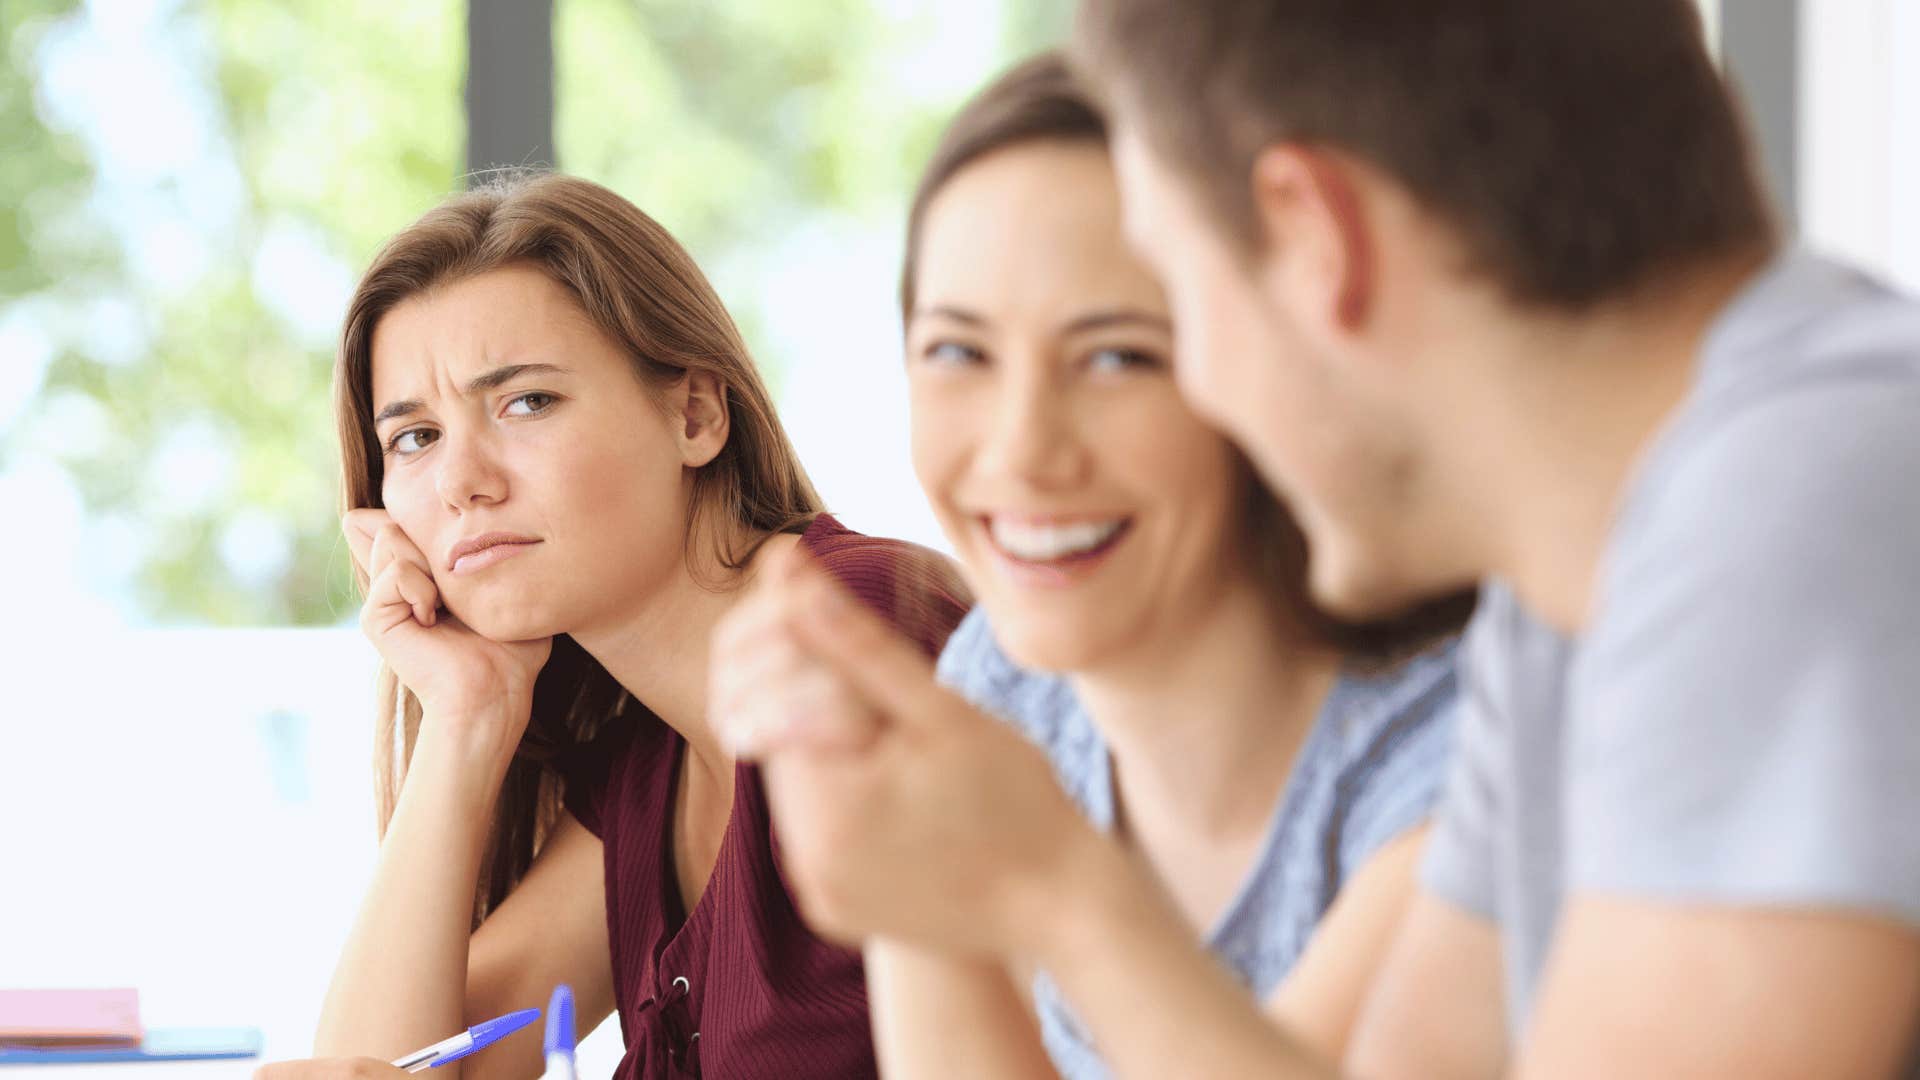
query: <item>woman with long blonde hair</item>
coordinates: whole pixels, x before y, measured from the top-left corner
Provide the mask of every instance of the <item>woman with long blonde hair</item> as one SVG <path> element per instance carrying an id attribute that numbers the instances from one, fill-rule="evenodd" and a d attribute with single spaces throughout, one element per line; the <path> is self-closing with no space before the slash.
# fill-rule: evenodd
<path id="1" fill-rule="evenodd" d="M 543 1004 L 558 982 L 574 987 L 583 1030 L 617 1009 L 628 1050 L 617 1075 L 856 1076 L 874 1073 L 860 958 L 807 932 L 782 885 L 758 771 L 736 761 L 706 720 L 707 648 L 713 627 L 769 554 L 801 549 L 931 654 L 963 613 L 965 595 L 939 557 L 907 544 L 857 536 L 823 513 L 730 316 L 688 254 L 653 219 L 602 186 L 559 175 L 521 175 L 452 198 L 400 232 L 373 260 L 348 309 L 335 381 L 347 510 L 343 524 L 366 597 L 360 624 L 384 659 L 376 740 L 382 850 L 374 877 L 326 998 L 315 1052 L 359 1059 L 348 1075 L 386 1076 L 388 1060 L 494 1015 Z M 536 1075 L 540 1039 L 525 1034 L 445 1069 L 472 1078 Z M 270 1066 L 268 1076 L 335 1075 L 335 1062 Z"/>

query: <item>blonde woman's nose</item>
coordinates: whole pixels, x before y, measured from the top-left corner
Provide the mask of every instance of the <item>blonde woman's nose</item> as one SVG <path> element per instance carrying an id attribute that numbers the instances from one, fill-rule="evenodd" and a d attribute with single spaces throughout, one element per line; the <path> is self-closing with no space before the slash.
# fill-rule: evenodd
<path id="1" fill-rule="evenodd" d="M 456 512 L 478 505 L 498 502 L 506 498 L 507 490 L 504 472 L 480 439 L 461 438 L 448 434 L 443 437 L 435 480 L 436 492 L 446 506 Z"/>

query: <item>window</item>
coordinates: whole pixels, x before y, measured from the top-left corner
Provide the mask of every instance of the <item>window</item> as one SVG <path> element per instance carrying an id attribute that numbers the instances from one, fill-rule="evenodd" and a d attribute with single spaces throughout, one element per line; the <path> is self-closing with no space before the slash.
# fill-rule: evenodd
<path id="1" fill-rule="evenodd" d="M 328 386 L 335 334 L 356 274 L 386 236 L 462 182 L 468 6 L 458 0 L 115 0 L 7 0 L 0 20 L 0 490 L 11 601 L 0 621 L 11 687 L 0 721 L 0 819 L 40 824 L 10 833 L 12 859 L 39 869 L 28 887 L 0 890 L 0 950 L 10 983 L 140 985 L 154 1025 L 260 1025 L 271 1058 L 304 1053 L 327 979 L 372 864 L 371 651 L 358 636 L 336 515 L 337 478 Z M 938 540 L 908 468 L 894 289 L 907 188 L 940 123 L 960 99 L 1007 62 L 1061 33 L 1067 6 L 1040 0 L 712 5 L 694 0 L 561 0 L 553 7 L 554 142 L 560 166 L 615 187 L 674 229 L 713 277 L 772 379 L 815 481 L 857 528 Z M 620 1049 L 611 1028 L 596 1038 L 582 1068 L 605 1075 Z"/>

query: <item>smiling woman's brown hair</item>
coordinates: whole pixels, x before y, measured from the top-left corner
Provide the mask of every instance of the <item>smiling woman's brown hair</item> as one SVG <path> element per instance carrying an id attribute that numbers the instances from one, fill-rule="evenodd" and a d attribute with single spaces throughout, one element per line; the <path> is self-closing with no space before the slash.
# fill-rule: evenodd
<path id="1" fill-rule="evenodd" d="M 910 203 L 900 294 L 903 318 L 911 325 L 917 298 L 917 264 L 925 216 L 936 195 L 964 168 L 998 151 L 1037 142 L 1082 143 L 1105 148 L 1109 130 L 1097 102 L 1083 87 L 1059 51 L 1045 51 L 1009 69 L 964 105 L 948 126 L 925 167 Z M 1245 547 L 1262 581 L 1288 620 L 1316 640 L 1369 665 L 1389 665 L 1463 628 L 1474 606 L 1474 593 L 1467 592 L 1425 603 L 1396 617 L 1351 623 L 1328 616 L 1310 601 L 1306 580 L 1308 552 L 1306 540 L 1284 504 L 1262 484 L 1250 462 L 1236 451 L 1236 465 L 1245 493 Z"/>
<path id="2" fill-rule="evenodd" d="M 686 541 L 690 558 L 697 536 L 715 537 L 717 563 L 734 571 L 744 566 L 765 536 L 801 532 L 820 510 L 819 500 L 775 414 L 771 398 L 729 313 L 690 256 L 664 228 L 618 194 L 591 182 L 551 173 L 510 173 L 449 199 L 394 236 L 374 258 L 349 303 L 335 371 L 334 397 L 341 450 L 345 510 L 382 506 L 383 457 L 374 425 L 372 342 L 376 326 L 398 303 L 436 288 L 506 266 L 534 267 L 564 289 L 598 330 L 626 354 L 643 386 L 661 392 L 691 372 L 705 372 L 724 387 L 730 428 L 724 449 L 694 475 Z M 586 751 L 603 721 L 628 705 L 624 690 L 598 662 L 562 633 L 536 683 L 529 723 L 498 800 L 475 897 L 475 926 L 523 876 L 561 809 L 560 757 Z M 419 703 L 384 665 L 380 677 L 375 753 L 379 830 L 384 837 L 422 719 Z M 355 570 L 363 593 L 369 582 Z"/>

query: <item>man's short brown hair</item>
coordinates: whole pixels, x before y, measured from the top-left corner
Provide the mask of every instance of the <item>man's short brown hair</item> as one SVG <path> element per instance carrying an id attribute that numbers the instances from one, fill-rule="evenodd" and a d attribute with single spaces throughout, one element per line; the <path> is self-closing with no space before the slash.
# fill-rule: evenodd
<path id="1" fill-rule="evenodd" d="M 1700 20 L 1690 0 L 1084 0 L 1076 26 L 1075 59 L 1159 157 L 1190 180 L 1204 208 L 1242 250 L 1256 249 L 1259 230 L 1250 193 L 1253 162 L 1262 149 L 1280 143 L 1317 145 L 1356 156 L 1388 174 L 1460 236 L 1476 270 L 1492 277 L 1519 303 L 1567 309 L 1585 308 L 1628 292 L 1658 272 L 1770 242 L 1773 224 L 1740 116 L 1704 45 Z"/>

